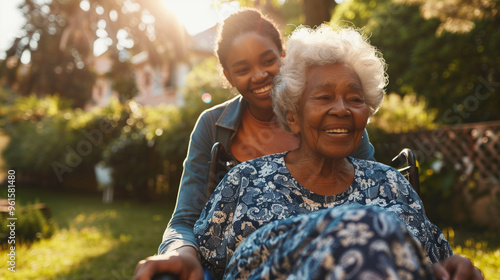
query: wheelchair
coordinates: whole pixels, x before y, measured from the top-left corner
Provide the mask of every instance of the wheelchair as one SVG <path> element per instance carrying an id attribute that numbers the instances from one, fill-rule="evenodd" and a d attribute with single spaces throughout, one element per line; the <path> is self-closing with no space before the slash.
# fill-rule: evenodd
<path id="1" fill-rule="evenodd" d="M 207 180 L 207 185 L 210 195 L 215 189 L 215 188 L 229 170 L 235 166 L 236 162 L 230 159 L 222 144 L 216 141 L 211 150 L 211 158 L 209 162 L 209 170 Z M 403 148 L 399 154 L 392 159 L 389 165 L 397 169 L 408 181 L 417 194 L 420 195 L 419 172 L 416 159 L 412 150 L 408 148 Z M 151 279 L 156 280 L 177 280 L 176 276 L 166 273 L 156 275 Z M 204 273 L 205 275 L 205 280 L 209 280 L 212 279 L 209 272 L 205 269 Z"/>
<path id="2" fill-rule="evenodd" d="M 211 152 L 211 159 L 209 163 L 208 187 L 211 194 L 215 188 L 229 170 L 236 165 L 227 154 L 222 144 L 217 141 L 213 146 Z M 420 195 L 419 172 L 416 159 L 413 152 L 408 148 L 403 148 L 399 154 L 392 159 L 389 165 L 397 169 L 409 182 L 415 191 Z"/>

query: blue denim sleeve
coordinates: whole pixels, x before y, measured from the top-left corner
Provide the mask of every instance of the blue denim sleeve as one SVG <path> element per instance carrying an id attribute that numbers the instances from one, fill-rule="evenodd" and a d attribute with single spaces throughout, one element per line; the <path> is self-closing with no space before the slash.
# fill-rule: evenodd
<path id="1" fill-rule="evenodd" d="M 366 130 L 366 128 L 363 133 L 363 135 L 362 139 L 358 148 L 351 156 L 355 158 L 375 161 L 374 155 L 375 151 L 374 147 L 373 146 L 370 142 L 368 134 Z"/>
<path id="2" fill-rule="evenodd" d="M 206 182 L 208 171 L 208 164 L 213 143 L 213 128 L 215 120 L 212 120 L 210 114 L 205 112 L 199 118 L 191 135 L 186 159 L 183 164 L 184 169 L 182 175 L 177 198 L 176 206 L 172 217 L 164 233 L 162 242 L 158 250 L 158 254 L 164 254 L 180 247 L 188 245 L 198 249 L 193 232 L 193 227 L 209 197 L 206 186 Z"/>

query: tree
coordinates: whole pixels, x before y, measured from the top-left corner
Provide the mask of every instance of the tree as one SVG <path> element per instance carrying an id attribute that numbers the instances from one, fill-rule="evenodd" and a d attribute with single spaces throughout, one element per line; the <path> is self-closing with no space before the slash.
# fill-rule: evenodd
<path id="1" fill-rule="evenodd" d="M 335 8 L 337 4 L 334 0 L 302 0 L 303 10 L 305 18 L 304 25 L 310 26 L 312 27 L 317 26 L 325 22 L 330 21 L 332 12 Z"/>
<path id="2" fill-rule="evenodd" d="M 418 6 L 411 6 L 388 0 L 383 1 L 351 0 L 338 5 L 331 23 L 346 21 L 358 27 L 364 27 L 364 31 L 370 38 L 371 42 L 381 50 L 388 65 L 388 72 L 390 79 L 388 90 L 403 95 L 414 92 L 425 97 L 430 107 L 438 109 L 437 121 L 447 125 L 453 125 L 468 122 L 488 121 L 500 119 L 500 113 L 497 109 L 500 103 L 500 96 L 494 92 L 500 89 L 500 74 L 498 70 L 500 63 L 500 55 L 496 49 L 500 41 L 500 16 L 474 21 L 475 27 L 468 33 L 452 33 L 444 31 L 439 35 L 435 34 L 442 22 L 436 18 L 426 19 L 422 17 Z"/>
<path id="3" fill-rule="evenodd" d="M 297 26 L 302 24 L 313 27 L 330 21 L 332 13 L 337 5 L 336 1 L 332 0 L 286 0 L 282 1 L 274 0 L 239 0 L 241 6 L 256 8 L 268 15 L 280 25 L 286 34 L 290 33 Z M 214 0 L 217 4 L 234 1 L 232 0 Z"/>
<path id="4" fill-rule="evenodd" d="M 498 15 L 498 4 L 496 1 L 488 0 L 430 0 L 398 0 L 399 2 L 408 4 L 409 5 L 418 5 L 422 15 L 425 19 L 438 18 L 441 23 L 436 32 L 440 34 L 444 31 L 452 33 L 469 33 L 475 26 L 475 21 L 487 19 L 491 19 Z"/>
<path id="5" fill-rule="evenodd" d="M 92 67 L 95 42 L 99 42 L 107 46 L 110 57 L 116 62 L 124 62 L 132 55 L 144 50 L 148 51 L 150 60 L 153 65 L 164 63 L 174 57 L 178 60 L 186 60 L 186 33 L 174 16 L 163 7 L 160 0 L 80 0 L 76 1 L 60 0 L 46 1 L 26 0 L 19 6 L 27 21 L 24 27 L 24 35 L 16 39 L 8 51 L 6 60 L 0 64 L 0 75 L 6 77 L 7 85 L 15 89 L 21 95 L 31 94 L 44 95 L 57 93 L 74 101 L 74 107 L 83 107 L 90 97 L 94 76 Z M 24 66 L 19 61 L 23 54 L 32 56 L 28 69 Z M 126 91 L 125 96 L 130 97 L 131 93 Z M 21 69 L 26 72 L 20 74 Z"/>

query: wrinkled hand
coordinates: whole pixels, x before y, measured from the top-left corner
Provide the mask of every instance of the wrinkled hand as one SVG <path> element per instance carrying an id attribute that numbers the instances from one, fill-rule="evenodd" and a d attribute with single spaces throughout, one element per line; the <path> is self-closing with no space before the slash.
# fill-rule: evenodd
<path id="1" fill-rule="evenodd" d="M 484 278 L 481 272 L 478 268 L 474 266 L 471 260 L 465 257 L 456 254 L 438 263 L 435 263 L 433 267 L 434 273 L 435 278 L 439 280 L 483 280 Z"/>
<path id="2" fill-rule="evenodd" d="M 167 272 L 178 276 L 180 280 L 203 280 L 203 269 L 198 259 L 197 252 L 193 247 L 185 246 L 164 255 L 160 255 L 149 257 L 144 260 L 139 261 L 136 267 L 133 280 L 150 280 L 154 275 Z"/>

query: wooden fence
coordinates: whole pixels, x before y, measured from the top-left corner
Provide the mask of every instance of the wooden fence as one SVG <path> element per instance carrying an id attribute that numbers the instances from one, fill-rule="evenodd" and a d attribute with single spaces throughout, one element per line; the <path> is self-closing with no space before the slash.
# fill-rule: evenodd
<path id="1" fill-rule="evenodd" d="M 492 122 L 471 124 L 467 124 L 459 126 L 439 128 L 435 130 L 411 132 L 400 134 L 389 135 L 388 140 L 384 143 L 375 143 L 377 153 L 390 154 L 397 154 L 397 151 L 404 147 L 412 149 L 416 155 L 417 159 L 421 164 L 441 158 L 444 164 L 450 164 L 454 166 L 455 170 L 462 174 L 461 179 L 462 184 L 469 184 L 471 180 L 480 185 L 498 185 L 500 181 L 500 121 Z"/>
<path id="2" fill-rule="evenodd" d="M 485 223 L 490 222 L 487 215 L 496 215 L 500 226 L 500 121 L 495 121 L 440 128 L 435 130 L 411 132 L 406 133 L 389 135 L 386 141 L 382 143 L 373 143 L 378 155 L 396 155 L 402 148 L 407 147 L 413 150 L 420 165 L 427 167 L 437 162 L 442 166 L 453 169 L 457 175 L 453 183 L 453 191 L 462 198 L 462 203 L 476 204 L 481 202 L 485 208 L 488 204 L 488 209 L 483 211 Z"/>

